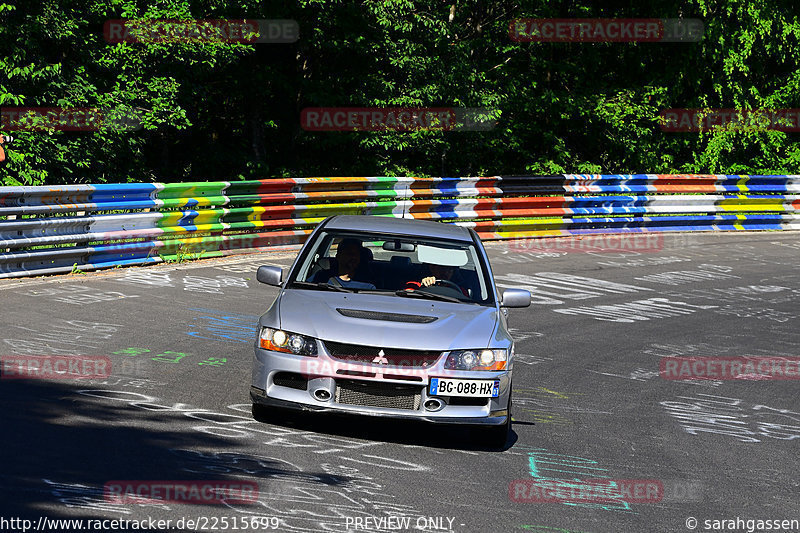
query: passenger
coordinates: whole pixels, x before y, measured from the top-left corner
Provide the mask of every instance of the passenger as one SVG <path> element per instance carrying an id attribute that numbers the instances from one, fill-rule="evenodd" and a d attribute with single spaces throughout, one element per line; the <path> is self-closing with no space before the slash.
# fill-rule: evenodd
<path id="1" fill-rule="evenodd" d="M 374 284 L 363 280 L 363 269 L 360 269 L 362 259 L 366 251 L 363 247 L 361 242 L 356 239 L 350 238 L 345 238 L 339 243 L 335 257 L 336 261 L 336 265 L 329 269 L 318 272 L 313 276 L 311 281 L 317 283 L 328 283 L 334 285 L 341 284 L 344 288 L 361 289 L 377 289 Z"/>

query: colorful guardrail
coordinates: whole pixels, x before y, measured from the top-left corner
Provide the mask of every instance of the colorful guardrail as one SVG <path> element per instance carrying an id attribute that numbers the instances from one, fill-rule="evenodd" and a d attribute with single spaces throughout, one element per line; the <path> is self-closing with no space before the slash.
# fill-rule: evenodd
<path id="1" fill-rule="evenodd" d="M 301 243 L 317 223 L 332 214 L 363 214 L 437 220 L 472 227 L 485 240 L 635 232 L 800 229 L 800 176 L 680 175 L 568 175 L 554 176 L 510 176 L 457 178 L 353 177 L 270 179 L 234 182 L 146 183 L 21 187 L 0 187 L 0 278 L 16 277 L 224 255 L 237 252 Z"/>

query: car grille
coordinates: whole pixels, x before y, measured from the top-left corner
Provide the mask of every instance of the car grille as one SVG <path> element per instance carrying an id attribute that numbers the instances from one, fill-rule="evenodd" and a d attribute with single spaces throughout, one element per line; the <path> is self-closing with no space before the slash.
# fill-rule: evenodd
<path id="1" fill-rule="evenodd" d="M 416 350 L 409 350 L 393 348 L 384 348 L 334 342 L 330 341 L 324 341 L 324 345 L 333 358 L 341 360 L 352 361 L 363 363 L 378 363 L 401 367 L 429 367 L 435 364 L 443 352 L 438 351 Z M 384 353 L 383 360 L 376 360 L 382 357 L 378 354 L 382 349 Z"/>
<path id="2" fill-rule="evenodd" d="M 337 403 L 350 405 L 410 410 L 418 410 L 421 403 L 421 388 L 417 386 L 396 385 L 387 383 L 347 380 L 337 380 L 336 384 L 335 399 Z"/>

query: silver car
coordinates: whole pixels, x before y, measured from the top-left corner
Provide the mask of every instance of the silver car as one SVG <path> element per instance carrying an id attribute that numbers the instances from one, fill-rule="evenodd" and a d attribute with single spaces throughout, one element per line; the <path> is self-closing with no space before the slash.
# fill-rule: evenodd
<path id="1" fill-rule="evenodd" d="M 269 310 L 260 318 L 250 392 L 257 419 L 274 407 L 422 420 L 430 422 L 479 426 L 491 447 L 505 447 L 511 424 L 510 409 L 514 343 L 506 325 L 506 308 L 529 306 L 530 292 L 519 289 L 507 289 L 499 296 L 484 248 L 474 230 L 444 223 L 385 217 L 341 215 L 323 220 L 309 237 L 286 275 L 281 267 L 261 266 L 256 275 L 260 282 L 281 288 Z"/>

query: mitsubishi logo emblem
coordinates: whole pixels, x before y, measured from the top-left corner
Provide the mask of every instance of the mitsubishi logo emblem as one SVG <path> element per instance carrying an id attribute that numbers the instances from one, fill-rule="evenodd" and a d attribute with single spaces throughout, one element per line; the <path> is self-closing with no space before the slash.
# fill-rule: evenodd
<path id="1" fill-rule="evenodd" d="M 378 354 L 372 361 L 372 363 L 379 364 L 388 364 L 389 360 L 385 357 L 385 353 L 383 349 L 381 349 L 378 353 Z"/>

